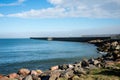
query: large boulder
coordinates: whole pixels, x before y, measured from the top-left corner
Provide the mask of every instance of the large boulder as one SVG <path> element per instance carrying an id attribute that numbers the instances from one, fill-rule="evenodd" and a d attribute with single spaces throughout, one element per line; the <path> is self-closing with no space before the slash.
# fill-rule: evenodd
<path id="1" fill-rule="evenodd" d="M 85 67 L 86 71 L 87 70 L 97 69 L 99 67 L 94 66 L 96 65 L 90 64 L 89 67 Z"/>
<path id="2" fill-rule="evenodd" d="M 52 71 L 46 71 L 42 73 L 41 73 L 39 77 L 42 79 L 40 80 L 49 80 L 51 72 Z"/>
<path id="3" fill-rule="evenodd" d="M 68 79 L 64 77 L 61 77 L 56 80 L 68 80 Z"/>
<path id="4" fill-rule="evenodd" d="M 82 79 L 78 76 L 77 75 L 73 76 L 70 80 L 84 80 Z"/>
<path id="5" fill-rule="evenodd" d="M 0 80 L 11 80 L 9 78 L 4 76 L 5 77 L 1 77 Z"/>
<path id="6" fill-rule="evenodd" d="M 33 75 L 32 76 L 33 80 L 41 80 L 41 78 L 39 76 Z"/>
<path id="7" fill-rule="evenodd" d="M 120 45 L 117 45 L 115 49 L 118 50 L 120 50 Z"/>
<path id="8" fill-rule="evenodd" d="M 64 70 L 68 69 L 68 65 L 66 64 L 62 64 L 64 65 L 59 65 L 59 69 Z"/>
<path id="9" fill-rule="evenodd" d="M 113 51 L 114 54 L 119 54 L 120 52 L 117 50 Z"/>
<path id="10" fill-rule="evenodd" d="M 105 44 L 103 45 L 109 47 L 110 47 L 111 44 L 108 42 Z"/>
<path id="11" fill-rule="evenodd" d="M 20 76 L 16 73 L 12 73 L 8 75 L 9 78 L 14 79 L 18 79 L 19 77 Z"/>
<path id="12" fill-rule="evenodd" d="M 89 64 L 88 60 L 84 59 L 81 64 L 82 67 L 88 67 L 89 65 Z"/>
<path id="13" fill-rule="evenodd" d="M 74 76 L 74 71 L 72 69 L 68 69 L 68 70 L 61 72 L 61 73 L 60 77 L 64 77 L 64 78 L 68 79 Z"/>
<path id="14" fill-rule="evenodd" d="M 118 53 L 113 53 L 114 60 L 120 59 L 120 52 Z"/>
<path id="15" fill-rule="evenodd" d="M 94 64 L 94 58 L 92 58 L 88 60 L 89 64 Z"/>
<path id="16" fill-rule="evenodd" d="M 52 70 L 58 70 L 59 68 L 58 64 L 57 66 L 53 66 L 49 69 Z"/>
<path id="17" fill-rule="evenodd" d="M 57 70 L 51 72 L 49 80 L 55 80 L 59 78 L 60 74 L 61 73 Z"/>
<path id="18" fill-rule="evenodd" d="M 118 42 L 116 41 L 115 41 L 111 43 L 111 46 L 117 46 Z"/>
<path id="19" fill-rule="evenodd" d="M 68 64 L 68 68 L 73 68 L 75 67 L 71 64 Z"/>
<path id="20" fill-rule="evenodd" d="M 78 75 L 82 74 L 86 74 L 86 71 L 82 68 L 75 67 L 74 70 L 74 74 Z"/>
<path id="21" fill-rule="evenodd" d="M 94 65 L 96 65 L 100 63 L 98 60 L 94 60 Z"/>
<path id="22" fill-rule="evenodd" d="M 82 65 L 82 62 L 78 62 L 73 65 L 75 67 L 80 67 L 81 69 Z"/>
<path id="23" fill-rule="evenodd" d="M 33 80 L 33 79 L 31 75 L 29 75 L 27 76 L 22 80 Z"/>
<path id="24" fill-rule="evenodd" d="M 37 77 L 38 73 L 34 70 L 32 70 L 31 73 L 31 75 L 36 75 Z"/>
<path id="25" fill-rule="evenodd" d="M 30 74 L 30 70 L 23 68 L 21 69 L 20 69 L 18 73 L 21 75 L 25 76 Z"/>
<path id="26" fill-rule="evenodd" d="M 4 77 L 1 73 L 0 75 L 0 78 Z"/>
<path id="27" fill-rule="evenodd" d="M 43 73 L 42 70 L 36 70 L 37 74 L 39 75 Z"/>

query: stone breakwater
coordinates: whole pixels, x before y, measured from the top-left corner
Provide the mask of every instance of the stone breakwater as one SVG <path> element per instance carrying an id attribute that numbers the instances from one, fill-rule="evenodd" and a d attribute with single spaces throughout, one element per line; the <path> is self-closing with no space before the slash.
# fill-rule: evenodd
<path id="1" fill-rule="evenodd" d="M 97 50 L 104 53 L 108 53 L 105 55 L 104 54 L 104 59 L 109 60 L 117 61 L 118 60 L 119 62 L 120 58 L 120 40 L 116 41 L 106 40 L 108 41 L 104 40 L 106 41 L 102 40 L 93 40 L 88 42 L 94 44 L 98 47 Z"/>
<path id="2" fill-rule="evenodd" d="M 106 80 L 104 79 L 87 79 L 82 77 L 88 75 L 92 74 L 91 73 L 91 70 L 96 69 L 110 69 L 120 71 L 120 67 L 114 66 L 114 64 L 120 64 L 120 42 L 118 41 L 109 42 L 105 42 L 102 40 L 93 40 L 88 42 L 94 44 L 99 47 L 97 49 L 102 52 L 107 52 L 107 54 L 97 58 L 96 59 L 92 58 L 87 60 L 88 59 L 83 59 L 82 61 L 76 62 L 72 64 L 67 64 L 52 66 L 49 70 L 45 71 L 39 70 L 31 70 L 23 68 L 18 71 L 17 73 L 13 73 L 6 75 L 0 75 L 0 80 Z M 119 79 L 115 79 L 115 80 L 119 80 L 120 78 Z"/>

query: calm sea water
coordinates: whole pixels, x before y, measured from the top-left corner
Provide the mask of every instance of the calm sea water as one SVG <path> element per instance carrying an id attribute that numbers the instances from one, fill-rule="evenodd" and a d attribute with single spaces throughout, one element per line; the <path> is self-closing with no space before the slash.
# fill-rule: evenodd
<path id="1" fill-rule="evenodd" d="M 0 73 L 3 74 L 9 74 L 9 73 L 18 71 L 21 68 L 36 69 L 40 69 L 45 70 L 50 68 L 50 66 L 52 66 L 62 64 L 73 63 L 82 59 L 85 58 L 97 57 L 98 55 L 97 50 L 96 52 L 96 47 L 93 45 L 85 43 L 72 42 L 68 42 L 52 41 L 35 40 L 29 39 L 0 39 Z"/>

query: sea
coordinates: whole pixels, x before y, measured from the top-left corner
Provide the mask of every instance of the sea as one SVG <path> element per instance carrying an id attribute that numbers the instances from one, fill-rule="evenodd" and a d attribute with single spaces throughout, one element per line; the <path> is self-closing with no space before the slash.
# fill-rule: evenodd
<path id="1" fill-rule="evenodd" d="M 47 70 L 52 66 L 66 64 L 72 64 L 72 63 L 80 61 L 80 60 L 88 58 L 88 59 L 94 57 L 94 58 L 99 56 L 98 52 L 97 54 L 96 46 L 92 45 L 92 44 L 77 42 L 72 42 L 58 41 L 54 41 L 36 40 L 27 38 L 25 39 L 0 39 L 0 74 L 6 74 L 4 75 L 11 73 L 16 72 L 20 69 L 22 68 L 26 68 L 32 70 L 36 70 L 38 69 L 43 70 Z"/>

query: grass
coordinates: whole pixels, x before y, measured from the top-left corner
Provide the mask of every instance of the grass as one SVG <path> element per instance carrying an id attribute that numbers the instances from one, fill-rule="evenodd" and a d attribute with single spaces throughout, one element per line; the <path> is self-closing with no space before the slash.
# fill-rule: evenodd
<path id="1" fill-rule="evenodd" d="M 79 77 L 80 76 L 75 75 L 72 79 L 69 79 L 61 78 L 57 80 L 120 80 L 120 64 L 116 64 L 113 66 L 118 67 L 119 67 L 119 69 L 115 69 L 109 68 L 110 69 L 106 68 L 107 69 L 103 68 L 93 69 L 89 71 L 90 72 L 86 75 L 83 75 Z"/>
<path id="2" fill-rule="evenodd" d="M 100 69 L 96 69 L 90 70 L 89 74 L 87 75 L 85 76 L 87 77 L 83 79 L 86 80 L 120 80 L 120 69 L 106 69 L 102 68 Z M 115 64 L 117 65 L 113 65 L 120 68 L 120 64 Z M 91 78 L 93 79 L 90 79 Z"/>

